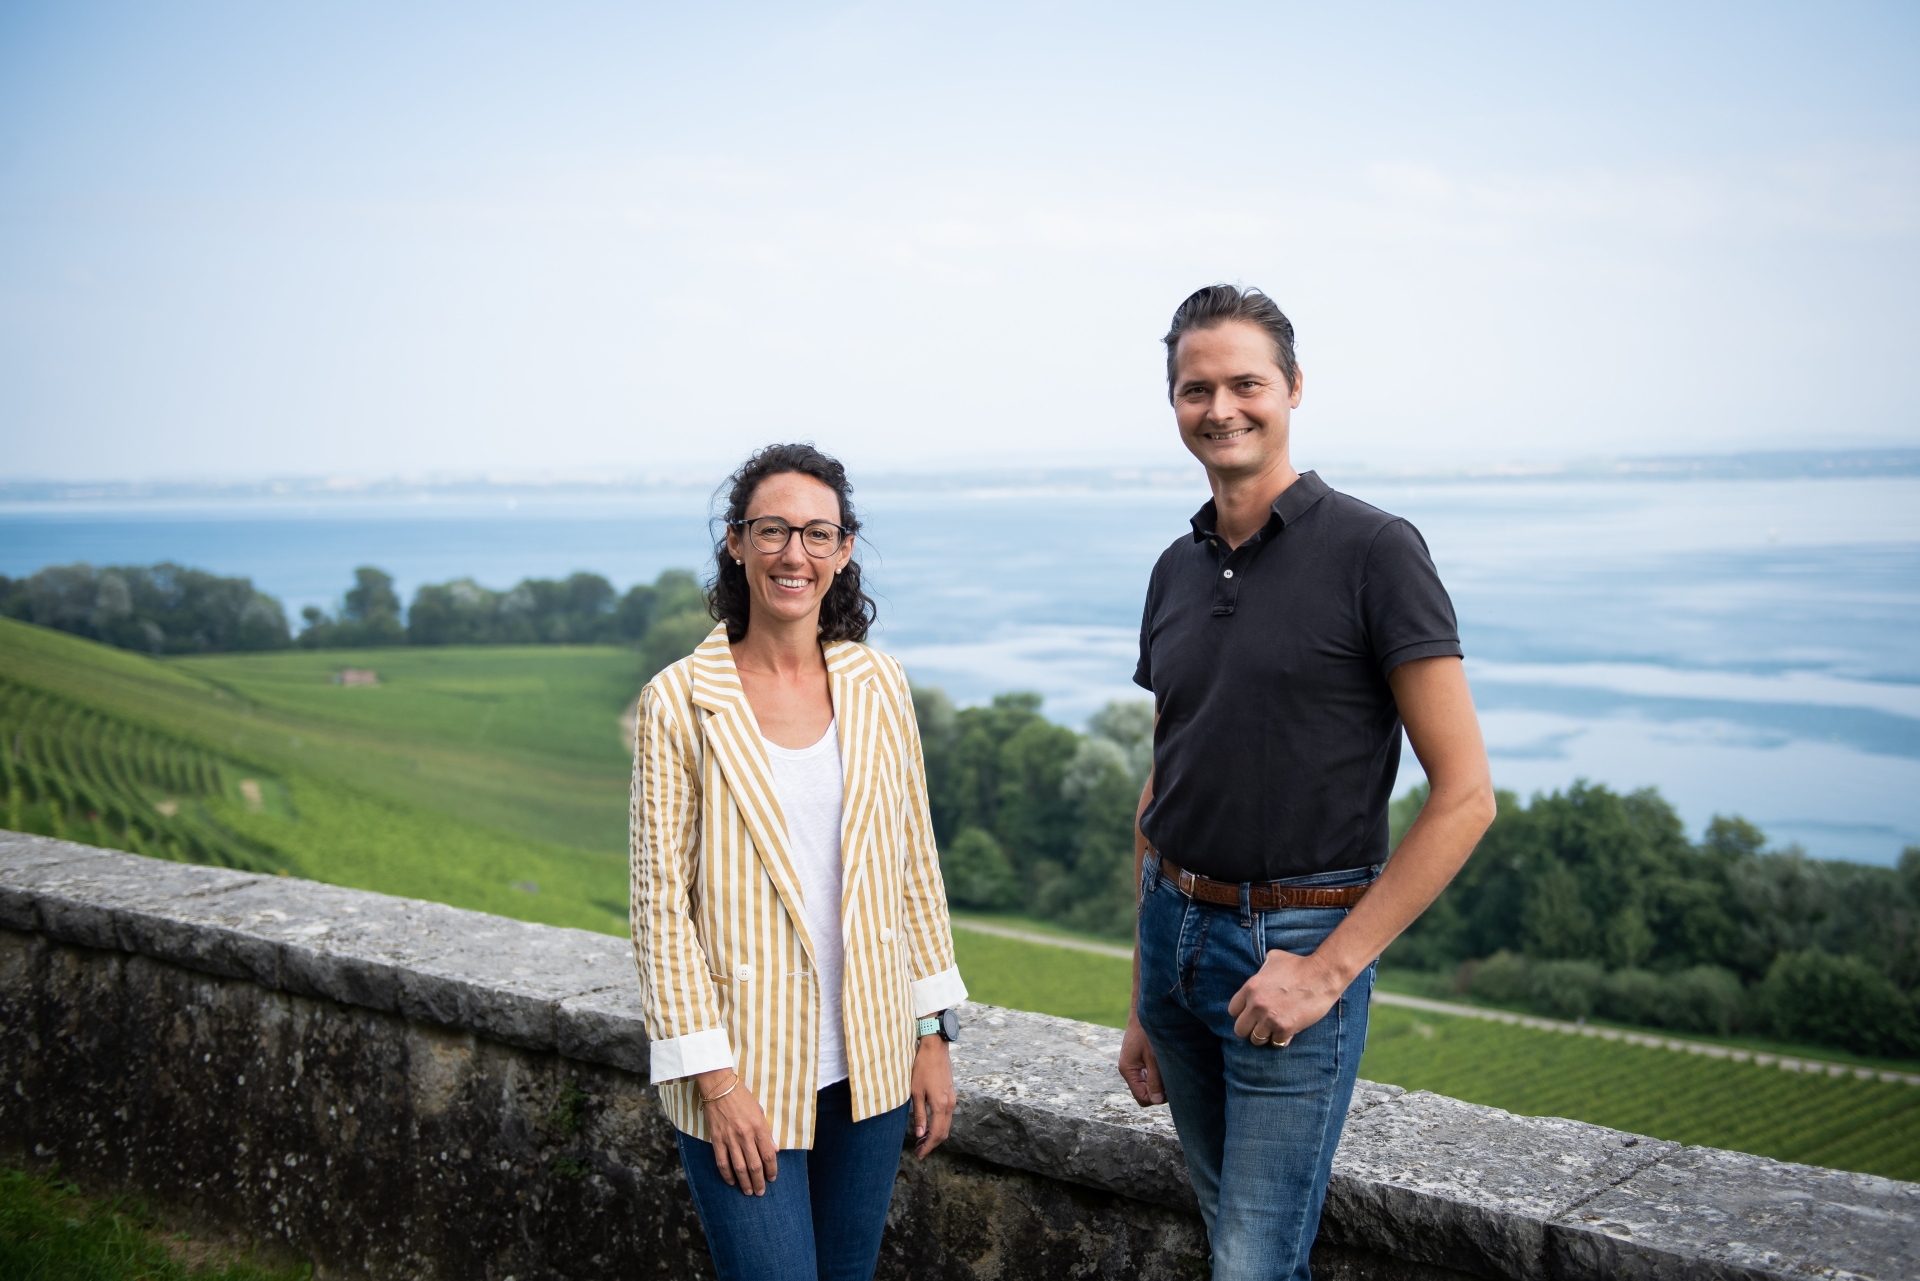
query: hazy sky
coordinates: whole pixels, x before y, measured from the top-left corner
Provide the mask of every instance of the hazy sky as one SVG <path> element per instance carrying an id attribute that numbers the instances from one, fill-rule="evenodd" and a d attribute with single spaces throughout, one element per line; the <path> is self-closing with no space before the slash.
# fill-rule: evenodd
<path id="1" fill-rule="evenodd" d="M 1306 466 L 1920 442 L 1920 6 L 1766 6 L 840 5 L 105 5 L 12 2 L 0 8 L 0 476 L 119 478 L 474 470 L 702 470 L 774 437 L 809 437 L 863 465 L 1177 462 L 1156 341 L 1181 296 L 1214 279 L 1264 286 L 1295 318 L 1307 380 L 1295 455 Z"/>

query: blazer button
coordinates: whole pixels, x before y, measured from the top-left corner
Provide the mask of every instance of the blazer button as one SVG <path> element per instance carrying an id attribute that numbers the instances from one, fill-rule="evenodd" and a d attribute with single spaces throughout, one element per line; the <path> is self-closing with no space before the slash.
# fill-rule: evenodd
<path id="1" fill-rule="evenodd" d="M 744 982 L 750 981 L 752 977 L 752 969 L 750 965 L 743 963 L 737 966 L 735 972 L 735 977 L 737 981 Z"/>
<path id="2" fill-rule="evenodd" d="M 891 927 L 882 926 L 879 932 L 879 937 L 882 942 L 890 942 L 893 937 L 893 931 Z"/>

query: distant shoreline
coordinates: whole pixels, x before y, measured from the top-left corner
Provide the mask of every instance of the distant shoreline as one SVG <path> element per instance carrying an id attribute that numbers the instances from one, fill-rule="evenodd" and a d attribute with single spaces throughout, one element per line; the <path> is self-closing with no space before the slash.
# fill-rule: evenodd
<path id="1" fill-rule="evenodd" d="M 319 503 L 380 501 L 449 502 L 572 499 L 616 499 L 712 489 L 719 477 L 661 473 L 592 474 L 575 470 L 545 474 L 438 474 L 410 477 L 285 477 L 235 481 L 118 481 L 0 480 L 0 505 L 112 503 Z M 1455 468 L 1383 468 L 1332 462 L 1315 465 L 1345 485 L 1396 483 L 1449 484 L 1728 480 L 1850 479 L 1920 476 L 1920 448 L 1774 451 L 1587 459 L 1561 463 L 1511 463 Z M 1032 467 L 875 473 L 862 484 L 866 492 L 1199 487 L 1201 477 L 1191 469 L 1144 466 L 1100 468 Z"/>

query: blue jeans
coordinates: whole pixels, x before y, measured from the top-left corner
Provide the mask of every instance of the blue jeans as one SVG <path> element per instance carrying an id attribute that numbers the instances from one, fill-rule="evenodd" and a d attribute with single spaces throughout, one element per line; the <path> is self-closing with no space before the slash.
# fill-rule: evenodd
<path id="1" fill-rule="evenodd" d="M 1346 909 L 1293 909 L 1261 913 L 1241 907 L 1221 907 L 1194 901 L 1159 880 L 1159 859 L 1149 853 L 1143 868 L 1139 916 L 1140 989 L 1137 1013 L 1154 1051 L 1211 1244 L 1214 1281 L 1310 1281 L 1309 1253 L 1365 1042 L 1374 968 L 1370 965 L 1319 1023 L 1296 1034 L 1287 1048 L 1254 1046 L 1234 1033 L 1228 1003 L 1274 949 L 1309 954 L 1345 919 Z M 1368 883 L 1380 869 L 1370 867 L 1292 879 L 1288 885 L 1335 886 Z"/>
<path id="2" fill-rule="evenodd" d="M 711 1143 L 677 1132 L 683 1167 L 720 1281 L 869 1281 L 874 1274 L 906 1130 L 910 1104 L 856 1123 L 851 1120 L 850 1085 L 844 1080 L 818 1091 L 814 1148 L 780 1150 L 777 1178 L 768 1183 L 764 1197 L 748 1195 L 722 1181 Z"/>

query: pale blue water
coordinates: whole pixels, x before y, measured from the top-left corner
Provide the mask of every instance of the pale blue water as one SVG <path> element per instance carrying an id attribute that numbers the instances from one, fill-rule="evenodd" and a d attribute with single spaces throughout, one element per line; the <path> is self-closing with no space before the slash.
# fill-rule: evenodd
<path id="1" fill-rule="evenodd" d="M 1920 831 L 1920 478 L 1842 480 L 1356 485 L 1354 493 L 1418 523 L 1455 598 L 1498 783 L 1526 794 L 1585 777 L 1621 788 L 1658 785 L 1696 830 L 1715 812 L 1737 812 L 1817 855 L 1889 863 Z M 864 556 L 882 609 L 877 641 L 963 703 L 1015 688 L 1040 690 L 1055 718 L 1077 725 L 1106 699 L 1144 696 L 1130 682 L 1141 593 L 1149 565 L 1206 495 L 1195 488 L 954 491 L 878 487 L 860 494 L 869 529 Z M 402 589 L 467 574 L 493 586 L 591 568 L 623 587 L 672 566 L 704 567 L 709 551 L 705 492 L 657 491 L 623 499 L 159 506 L 57 504 L 0 508 L 0 573 L 19 575 L 53 562 L 144 563 L 167 559 L 252 578 L 290 608 L 336 601 L 355 564 L 377 564 L 395 575 Z"/>

